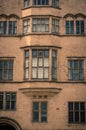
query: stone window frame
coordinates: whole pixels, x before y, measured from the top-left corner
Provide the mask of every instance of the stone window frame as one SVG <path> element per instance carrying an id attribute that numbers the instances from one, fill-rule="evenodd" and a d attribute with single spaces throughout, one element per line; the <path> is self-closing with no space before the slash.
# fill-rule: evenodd
<path id="1" fill-rule="evenodd" d="M 68 35 L 85 35 L 86 32 L 85 29 L 86 28 L 85 25 L 86 27 L 85 22 L 86 21 L 85 17 L 86 19 L 85 15 L 81 14 L 75 14 L 77 15 L 70 14 L 68 14 L 63 17 L 64 18 L 65 26 L 65 34 Z M 73 21 L 74 23 L 74 33 L 66 33 L 66 21 Z M 80 25 L 82 24 L 79 24 L 79 28 L 80 32 L 78 34 L 77 31 L 77 27 L 76 22 L 78 21 L 79 22 L 83 21 L 83 28 L 84 32 L 81 32 L 81 30 L 82 30 Z"/>
<path id="2" fill-rule="evenodd" d="M 38 6 L 42 5 L 41 6 L 49 5 L 49 0 L 40 0 L 40 2 L 39 4 L 39 0 L 33 0 L 33 5 L 36 6 L 36 5 Z M 34 2 L 35 2 L 35 3 L 34 4 Z"/>
<path id="3" fill-rule="evenodd" d="M 0 111 L 4 110 L 9 111 L 9 110 L 14 111 L 16 110 L 16 106 L 17 94 L 16 92 L 8 92 L 10 91 L 6 92 L 1 92 L 0 90 L 0 108 L 1 106 Z M 15 99 L 13 99 L 13 97 L 15 94 Z M 8 97 L 7 99 L 7 95 L 11 95 Z"/>
<path id="4" fill-rule="evenodd" d="M 35 2 L 34 4 L 34 0 L 23 0 L 23 9 L 29 8 L 34 7 L 32 8 L 37 7 L 49 7 L 53 8 L 60 9 L 59 6 L 59 2 L 60 4 L 59 0 L 43 0 L 43 4 L 42 1 L 42 0 L 41 1 L 41 3 L 38 3 L 38 0 L 35 0 Z M 25 4 L 25 2 L 26 2 L 26 3 Z"/>
<path id="5" fill-rule="evenodd" d="M 14 65 L 14 58 L 0 58 L 1 64 L 0 68 L 1 76 L 0 81 L 3 82 L 4 81 L 5 82 L 9 81 L 13 81 L 13 69 L 14 67 L 13 68 Z M 7 65 L 5 69 L 5 65 L 4 67 L 5 63 L 4 65 L 5 61 L 7 61 Z M 12 76 L 11 74 L 12 77 L 10 78 L 9 79 L 10 73 L 11 70 Z M 6 78 L 4 78 L 5 71 L 4 73 L 5 70 L 6 72 Z M 10 63 L 12 62 L 12 67 Z M 12 68 L 10 68 L 11 66 Z"/>
<path id="6" fill-rule="evenodd" d="M 27 18 L 23 20 L 23 33 L 26 34 L 30 33 L 30 24 L 31 26 L 30 22 L 30 18 Z"/>
<path id="7" fill-rule="evenodd" d="M 58 51 L 57 48 L 51 47 L 30 47 L 32 48 L 25 49 L 24 52 L 24 80 L 33 81 L 50 81 L 48 80 L 53 81 L 51 80 L 56 81 L 57 79 L 57 53 L 56 54 L 56 59 L 55 57 L 56 61 L 56 66 L 54 66 L 56 67 L 52 66 L 52 60 L 53 56 L 52 58 L 52 52 L 54 51 L 58 52 L 56 51 Z M 49 50 L 49 54 L 48 65 L 49 63 L 48 70 L 48 78 L 43 78 L 45 77 L 41 78 L 36 77 L 38 78 L 33 78 L 32 75 L 32 50 L 35 50 L 33 49 L 38 50 Z M 25 52 L 29 52 L 29 57 L 25 57 Z M 55 74 L 51 71 L 54 69 L 55 70 Z M 27 64 L 26 62 L 27 59 Z M 27 72 L 27 76 L 26 74 Z M 44 71 L 43 72 L 44 74 Z"/>
<path id="8" fill-rule="evenodd" d="M 47 118 L 48 114 L 48 101 L 44 100 L 45 101 L 41 100 L 35 100 L 37 101 L 33 101 L 32 104 L 32 122 L 35 123 L 47 123 L 48 117 Z M 38 110 L 37 108 L 35 109 L 34 107 L 35 103 L 38 107 Z M 43 108 L 42 107 L 43 104 L 45 104 L 45 109 Z M 36 119 L 35 118 L 34 114 L 37 114 Z M 37 118 L 37 116 L 38 116 L 38 117 Z M 46 119 L 43 119 L 44 118 Z"/>
<path id="9" fill-rule="evenodd" d="M 28 16 L 24 18 L 23 19 L 23 34 L 25 35 L 27 35 L 30 34 L 28 35 L 33 34 L 48 34 L 59 35 L 59 25 L 60 17 L 53 16 L 47 15 L 43 16 L 45 15 L 42 16 L 38 15 L 34 16 Z M 28 21 L 29 19 L 29 25 L 28 25 L 24 26 L 24 21 Z M 54 31 L 52 31 L 53 26 L 54 24 Z M 28 30 L 27 27 L 29 26 L 29 31 L 27 31 Z M 26 28 L 26 31 L 24 32 L 24 28 Z M 53 25 L 53 19 L 55 21 Z M 34 22 L 36 23 L 33 23 L 33 21 L 34 19 L 35 21 Z M 56 23 L 57 20 L 57 25 Z"/>
<path id="10" fill-rule="evenodd" d="M 3 31 L 0 35 L 1 35 L 8 36 L 6 35 L 10 36 L 8 35 L 14 36 L 18 34 L 18 25 L 19 17 L 17 15 L 13 14 L 9 15 L 9 16 L 2 14 L 4 15 L 0 15 L 0 22 L 3 22 L 1 23 L 6 22 L 6 30 L 4 34 Z M 11 26 L 9 26 L 9 23 L 11 23 Z M 11 28 L 11 32 L 9 34 L 9 32 Z M 15 23 L 15 24 L 14 25 L 14 23 Z M 9 29 L 9 27 L 10 27 L 10 28 Z M 3 29 L 4 31 L 4 28 Z"/>
<path id="11" fill-rule="evenodd" d="M 81 59 L 77 58 L 70 58 L 68 61 L 68 80 L 73 81 L 83 81 L 84 79 L 84 59 L 80 58 Z M 78 75 L 77 74 L 78 78 L 76 80 L 74 77 L 75 71 L 77 71 L 77 73 Z M 75 64 L 76 60 L 78 63 L 78 68 L 73 67 L 75 66 Z M 81 64 L 82 67 L 80 69 L 80 61 L 82 65 Z M 82 78 L 80 78 L 80 73 L 81 75 L 82 74 Z M 71 66 L 72 64 L 72 68 Z M 71 63 L 71 64 L 70 65 L 70 63 Z M 72 75 L 71 76 L 71 74 L 72 74 Z M 82 72 L 82 73 L 81 73 L 81 72 Z"/>
<path id="12" fill-rule="evenodd" d="M 69 102 L 68 103 L 68 123 L 73 124 L 85 124 L 86 122 L 86 117 L 85 119 L 86 115 L 86 102 L 84 101 L 71 101 Z"/>

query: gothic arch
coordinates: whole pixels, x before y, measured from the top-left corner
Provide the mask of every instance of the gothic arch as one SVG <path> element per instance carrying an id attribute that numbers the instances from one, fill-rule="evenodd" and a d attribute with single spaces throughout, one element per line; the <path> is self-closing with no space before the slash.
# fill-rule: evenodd
<path id="1" fill-rule="evenodd" d="M 2 124 L 6 124 L 13 127 L 15 130 L 22 130 L 22 129 L 19 124 L 20 123 L 18 123 L 14 120 L 10 118 L 6 117 L 0 117 L 0 126 Z"/>

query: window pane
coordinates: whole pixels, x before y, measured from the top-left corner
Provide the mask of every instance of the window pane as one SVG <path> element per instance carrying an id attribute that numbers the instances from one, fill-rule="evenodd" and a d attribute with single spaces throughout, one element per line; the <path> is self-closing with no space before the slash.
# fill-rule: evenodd
<path id="1" fill-rule="evenodd" d="M 73 120 L 73 112 L 69 112 L 69 123 L 75 122 Z"/>
<path id="2" fill-rule="evenodd" d="M 29 51 L 25 51 L 25 57 L 28 58 L 29 56 Z"/>
<path id="3" fill-rule="evenodd" d="M 75 112 L 75 122 L 78 123 L 79 123 L 79 112 Z"/>
<path id="4" fill-rule="evenodd" d="M 49 76 L 48 68 L 44 68 L 44 78 L 48 78 Z"/>
<path id="5" fill-rule="evenodd" d="M 83 70 L 80 70 L 79 75 L 80 76 L 79 79 L 82 80 L 84 79 Z"/>
<path id="6" fill-rule="evenodd" d="M 43 68 L 38 68 L 38 77 L 39 79 L 43 78 Z"/>
<path id="7" fill-rule="evenodd" d="M 79 75 L 78 70 L 74 70 L 73 72 L 73 76 L 74 80 L 78 80 L 79 79 Z"/>
<path id="8" fill-rule="evenodd" d="M 74 105 L 74 109 L 77 110 L 79 110 L 79 103 L 76 102 Z"/>
<path id="9" fill-rule="evenodd" d="M 74 69 L 78 69 L 78 60 L 75 60 L 74 63 Z"/>
<path id="10" fill-rule="evenodd" d="M 13 70 L 9 70 L 9 74 L 8 79 L 11 80 L 13 79 Z"/>
<path id="11" fill-rule="evenodd" d="M 37 112 L 33 112 L 33 122 L 39 122 L 39 113 Z"/>
<path id="12" fill-rule="evenodd" d="M 6 109 L 10 109 L 10 101 L 7 101 L 6 104 Z"/>
<path id="13" fill-rule="evenodd" d="M 0 110 L 4 109 L 3 108 L 3 101 L 0 101 Z"/>
<path id="14" fill-rule="evenodd" d="M 68 106 L 69 110 L 73 110 L 73 103 L 69 103 Z"/>
<path id="15" fill-rule="evenodd" d="M 44 67 L 48 67 L 49 65 L 49 59 L 48 58 L 44 58 Z"/>
<path id="16" fill-rule="evenodd" d="M 81 103 L 80 104 L 80 110 L 85 110 L 85 103 L 83 102 Z"/>
<path id="17" fill-rule="evenodd" d="M 38 66 L 43 66 L 43 60 L 44 59 L 40 58 L 38 60 Z"/>
<path id="18" fill-rule="evenodd" d="M 25 59 L 25 67 L 29 67 L 29 59 Z"/>
<path id="19" fill-rule="evenodd" d="M 17 102 L 13 101 L 11 103 L 11 109 L 14 110 L 16 109 L 16 103 Z"/>
<path id="20" fill-rule="evenodd" d="M 11 100 L 16 101 L 16 93 L 12 93 L 11 96 Z"/>
<path id="21" fill-rule="evenodd" d="M 47 113 L 46 112 L 42 112 L 41 115 L 41 122 L 47 122 Z"/>
<path id="22" fill-rule="evenodd" d="M 32 68 L 32 78 L 37 78 L 37 69 L 36 68 Z"/>
<path id="23" fill-rule="evenodd" d="M 41 110 L 47 110 L 47 102 L 42 102 L 41 105 Z"/>
<path id="24" fill-rule="evenodd" d="M 37 58 L 33 58 L 32 61 L 32 65 L 33 67 L 37 67 Z"/>
<path id="25" fill-rule="evenodd" d="M 29 68 L 25 69 L 25 79 L 28 79 L 29 77 L 29 69 L 27 69 Z"/>
<path id="26" fill-rule="evenodd" d="M 80 115 L 81 119 L 81 123 L 85 123 L 85 112 L 81 112 Z"/>
<path id="27" fill-rule="evenodd" d="M 44 50 L 44 57 L 49 57 L 49 50 Z"/>
<path id="28" fill-rule="evenodd" d="M 34 102 L 33 105 L 33 110 L 39 110 L 39 103 L 38 102 Z"/>
<path id="29" fill-rule="evenodd" d="M 33 50 L 32 53 L 32 57 L 37 57 L 37 50 Z"/>

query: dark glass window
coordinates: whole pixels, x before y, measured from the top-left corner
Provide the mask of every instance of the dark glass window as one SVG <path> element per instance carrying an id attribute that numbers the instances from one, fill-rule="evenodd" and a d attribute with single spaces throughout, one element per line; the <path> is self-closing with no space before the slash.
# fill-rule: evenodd
<path id="1" fill-rule="evenodd" d="M 84 21 L 82 20 L 80 21 L 76 21 L 76 34 L 84 34 Z"/>
<path id="2" fill-rule="evenodd" d="M 85 107 L 85 102 L 70 102 L 69 101 L 68 106 L 69 120 L 68 118 L 69 123 L 86 123 L 86 119 L 85 114 L 86 114 Z"/>
<path id="3" fill-rule="evenodd" d="M 0 110 L 4 109 L 3 108 L 3 92 L 0 92 Z"/>
<path id="4" fill-rule="evenodd" d="M 17 22 L 15 21 L 9 21 L 9 34 L 14 35 L 17 33 Z"/>
<path id="5" fill-rule="evenodd" d="M 3 81 L 8 80 L 12 80 L 13 78 L 13 60 L 0 60 L 0 80 L 5 80 Z"/>
<path id="6" fill-rule="evenodd" d="M 16 108 L 16 93 L 14 92 L 5 92 L 7 93 L 3 92 L 0 92 L 0 110 L 15 110 Z"/>
<path id="7" fill-rule="evenodd" d="M 52 52 L 52 79 L 55 80 L 56 80 L 56 72 L 57 68 L 56 70 L 57 66 L 57 52 L 58 51 L 54 50 Z"/>
<path id="8" fill-rule="evenodd" d="M 52 6 L 55 7 L 59 7 L 59 0 L 52 0 Z"/>
<path id="9" fill-rule="evenodd" d="M 66 21 L 66 34 L 74 34 L 74 21 Z"/>
<path id="10" fill-rule="evenodd" d="M 49 5 L 49 0 L 33 0 L 33 5 Z"/>
<path id="11" fill-rule="evenodd" d="M 5 21 L 0 21 L 0 34 L 6 34 L 7 26 L 7 22 Z"/>
<path id="12" fill-rule="evenodd" d="M 33 122 L 47 122 L 47 102 L 33 102 Z"/>
<path id="13" fill-rule="evenodd" d="M 6 94 L 6 110 L 11 110 L 9 109 L 14 110 L 16 109 L 16 93 L 12 93 L 8 92 Z"/>
<path id="14" fill-rule="evenodd" d="M 69 62 L 68 70 L 69 68 L 69 79 L 72 80 L 83 80 L 84 78 L 84 73 L 83 60 L 69 60 L 68 64 Z"/>

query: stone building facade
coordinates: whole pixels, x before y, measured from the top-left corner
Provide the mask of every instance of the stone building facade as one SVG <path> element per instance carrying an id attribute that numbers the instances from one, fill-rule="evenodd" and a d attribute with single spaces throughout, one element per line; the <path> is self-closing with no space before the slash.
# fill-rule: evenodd
<path id="1" fill-rule="evenodd" d="M 86 130 L 86 0 L 0 0 L 0 130 Z"/>

